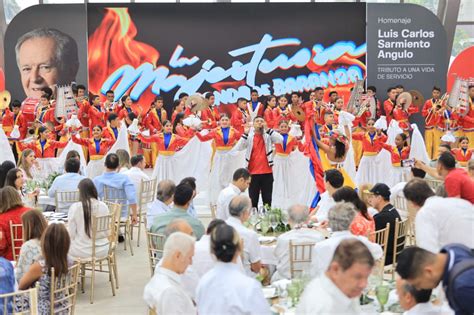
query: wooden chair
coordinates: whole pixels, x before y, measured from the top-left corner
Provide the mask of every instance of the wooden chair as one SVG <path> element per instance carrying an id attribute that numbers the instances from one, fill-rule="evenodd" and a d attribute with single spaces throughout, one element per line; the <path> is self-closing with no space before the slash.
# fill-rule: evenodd
<path id="1" fill-rule="evenodd" d="M 115 280 L 117 277 L 114 266 L 115 264 L 115 254 L 114 256 L 115 249 L 116 237 L 115 233 L 116 229 L 115 216 L 111 214 L 100 216 L 93 216 L 92 219 L 91 233 L 92 245 L 92 255 L 89 259 L 80 259 L 81 273 L 81 289 L 84 294 L 84 286 L 86 274 L 86 268 L 90 266 L 91 275 L 91 282 L 90 303 L 93 303 L 95 272 L 98 271 L 103 272 L 102 267 L 102 262 L 106 261 L 108 266 L 109 279 L 111 283 L 112 293 L 115 297 Z M 100 256 L 96 254 L 98 249 L 103 249 L 108 248 L 106 255 Z M 101 245 L 97 245 L 97 243 L 102 243 Z M 96 269 L 100 266 L 99 270 Z"/>
<path id="2" fill-rule="evenodd" d="M 56 212 L 67 213 L 69 209 L 72 204 L 80 201 L 79 198 L 79 191 L 77 190 L 75 191 L 56 191 L 55 194 L 55 202 Z"/>
<path id="3" fill-rule="evenodd" d="M 9 221 L 10 227 L 10 236 L 12 248 L 13 257 L 14 261 L 18 261 L 19 256 L 20 254 L 20 250 L 23 243 L 23 241 L 22 224 L 14 224 L 11 220 Z"/>
<path id="4" fill-rule="evenodd" d="M 25 314 L 34 315 L 38 315 L 38 289 L 39 283 L 37 283 L 36 287 L 21 291 L 17 291 L 0 295 L 0 304 L 4 306 L 0 310 L 0 314 L 4 314 L 27 315 Z M 28 301 L 28 303 L 14 303 L 18 300 L 23 301 Z"/>
<path id="5" fill-rule="evenodd" d="M 316 242 L 294 242 L 291 239 L 289 243 L 290 273 L 291 279 L 295 278 L 297 275 L 301 275 L 305 272 L 310 269 L 310 267 L 312 260 L 313 249 Z"/>
<path id="6" fill-rule="evenodd" d="M 216 205 L 210 205 L 211 215 L 212 220 L 216 219 L 216 215 L 217 207 Z"/>
<path id="7" fill-rule="evenodd" d="M 394 204 L 394 206 L 397 210 L 402 218 L 407 218 L 409 214 L 408 209 L 407 201 L 405 197 L 399 195 L 395 198 L 393 206 Z"/>
<path id="8" fill-rule="evenodd" d="M 148 315 L 157 315 L 157 312 L 154 310 L 156 309 L 150 308 L 148 310 Z"/>
<path id="9" fill-rule="evenodd" d="M 119 287 L 119 282 L 117 268 L 116 254 L 116 250 L 118 243 L 118 237 L 120 225 L 120 220 L 121 210 L 122 206 L 119 204 L 107 201 L 103 202 L 108 206 L 109 210 L 109 213 L 113 216 L 115 224 L 114 225 L 114 233 L 112 247 L 109 247 L 109 252 L 113 261 L 113 262 L 112 266 L 114 270 L 114 274 L 116 275 L 115 279 L 116 289 L 120 288 Z"/>
<path id="10" fill-rule="evenodd" d="M 120 213 L 119 228 L 124 228 L 124 250 L 128 249 L 127 248 L 127 241 L 130 248 L 131 255 L 134 256 L 131 240 L 131 227 L 132 225 L 130 215 L 130 208 L 127 201 L 125 192 L 123 189 L 119 189 L 111 187 L 104 185 L 104 201 L 112 203 L 120 204 L 122 207 L 126 207 L 126 213 L 124 218 Z"/>
<path id="11" fill-rule="evenodd" d="M 388 241 L 389 237 L 390 225 L 391 224 L 387 223 L 386 228 L 378 230 L 369 234 L 369 239 L 373 240 L 373 241 L 381 246 L 383 250 L 383 256 L 381 260 L 381 266 L 384 266 L 387 254 Z"/>
<path id="12" fill-rule="evenodd" d="M 162 257 L 165 240 L 165 236 L 161 234 L 152 233 L 147 231 L 147 239 L 148 255 L 149 259 L 151 276 L 155 275 L 154 274 L 154 271 L 156 266 Z"/>
<path id="13" fill-rule="evenodd" d="M 141 232 L 141 226 L 143 222 L 146 230 L 147 221 L 146 218 L 147 205 L 155 200 L 157 192 L 157 179 L 153 179 L 151 180 L 142 180 L 140 186 L 139 196 L 138 201 L 138 230 L 137 243 L 137 247 L 139 247 L 140 238 Z M 132 236 L 133 234 L 133 225 L 132 227 Z"/>
<path id="14" fill-rule="evenodd" d="M 409 227 L 408 219 L 403 220 L 399 221 L 397 217 L 395 224 L 394 239 L 393 250 L 393 254 L 392 275 L 392 279 L 394 279 L 397 259 L 398 256 L 405 247 L 406 241 L 407 243 L 407 238 Z"/>
<path id="15" fill-rule="evenodd" d="M 55 274 L 54 268 L 51 269 L 51 277 L 50 300 L 51 311 L 50 314 L 53 315 L 59 313 L 63 314 L 65 313 L 73 315 L 74 313 L 77 294 L 77 286 L 79 273 L 80 269 L 80 265 L 77 263 L 69 268 L 67 275 L 58 278 Z"/>
<path id="16" fill-rule="evenodd" d="M 439 186 L 443 185 L 443 181 L 435 179 L 425 179 L 428 184 L 432 189 L 433 191 L 437 191 L 436 190 Z"/>

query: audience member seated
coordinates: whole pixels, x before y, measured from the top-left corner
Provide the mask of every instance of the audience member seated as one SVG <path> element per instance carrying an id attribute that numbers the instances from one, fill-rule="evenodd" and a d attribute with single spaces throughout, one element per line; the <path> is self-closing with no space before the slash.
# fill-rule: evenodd
<path id="1" fill-rule="evenodd" d="M 392 204 L 390 204 L 390 190 L 387 185 L 382 183 L 377 183 L 370 191 L 372 194 L 370 201 L 371 205 L 378 211 L 378 214 L 374 215 L 375 226 L 377 231 L 386 228 L 386 224 L 389 223 L 390 224 L 386 258 L 385 261 L 385 265 L 391 265 L 393 261 L 393 248 L 395 233 L 395 228 L 396 218 L 401 222 L 401 218 L 398 212 Z"/>
<path id="2" fill-rule="evenodd" d="M 437 170 L 438 173 L 444 180 L 445 189 L 449 197 L 455 197 L 464 199 L 474 204 L 474 180 L 470 178 L 468 174 L 464 168 L 455 168 L 456 162 L 455 157 L 451 153 L 448 152 L 441 154 L 438 161 Z"/>
<path id="3" fill-rule="evenodd" d="M 278 237 L 276 247 L 274 253 L 278 261 L 275 272 L 272 277 L 272 282 L 282 279 L 290 279 L 291 277 L 290 267 L 289 246 L 290 241 L 295 243 L 308 242 L 312 242 L 316 243 L 320 241 L 324 240 L 324 236 L 318 231 L 314 229 L 308 228 L 305 225 L 308 219 L 309 213 L 308 207 L 303 205 L 293 205 L 288 210 L 288 215 L 289 219 L 288 222 L 291 227 L 291 231 L 286 232 Z"/>
<path id="4" fill-rule="evenodd" d="M 163 213 L 156 215 L 150 230 L 154 233 L 163 234 L 166 227 L 172 220 L 180 218 L 186 220 L 190 224 L 197 239 L 200 239 L 204 233 L 204 227 L 201 222 L 197 219 L 191 216 L 186 212 L 192 199 L 193 194 L 193 190 L 188 184 L 182 184 L 177 186 L 173 198 L 174 204 L 174 208 L 165 213 Z"/>
<path id="5" fill-rule="evenodd" d="M 375 260 L 382 258 L 383 254 L 383 250 L 378 244 L 370 242 L 367 237 L 353 235 L 350 231 L 350 226 L 356 214 L 356 211 L 353 205 L 349 203 L 336 203 L 330 210 L 328 216 L 328 224 L 332 231 L 331 237 L 316 244 L 314 248 L 311 269 L 311 274 L 314 276 L 320 275 L 326 271 L 337 247 L 344 239 L 357 239 L 365 244 L 369 249 Z"/>
<path id="6" fill-rule="evenodd" d="M 156 199 L 152 203 L 148 205 L 146 216 L 147 224 L 147 228 L 149 231 L 157 215 L 171 211 L 169 206 L 173 201 L 174 195 L 176 187 L 173 181 L 169 180 L 163 180 L 158 183 L 157 188 L 157 195 Z"/>
<path id="7" fill-rule="evenodd" d="M 378 213 L 378 211 L 372 206 L 370 202 L 372 194 L 370 192 L 373 186 L 372 184 L 363 184 L 358 186 L 358 191 L 359 197 L 367 206 L 368 212 L 371 217 L 372 217 Z"/>
<path id="8" fill-rule="evenodd" d="M 157 314 L 196 314 L 196 309 L 191 298 L 188 295 L 180 283 L 180 277 L 186 270 L 191 263 L 194 252 L 194 248 L 195 238 L 181 232 L 175 232 L 169 236 L 165 243 L 164 247 L 163 258 L 160 262 L 160 266 L 157 266 L 154 275 L 145 287 L 143 297 L 145 301 L 150 308 L 154 309 Z"/>
<path id="9" fill-rule="evenodd" d="M 109 214 L 109 210 L 106 204 L 98 200 L 98 194 L 93 182 L 87 178 L 79 182 L 79 202 L 73 204 L 70 208 L 68 215 L 68 230 L 71 240 L 69 255 L 75 258 L 83 259 L 90 258 L 92 254 L 92 218 L 95 216 L 103 216 Z M 96 250 L 95 255 L 99 258 L 106 256 L 109 249 L 107 245 L 108 242 L 103 235 L 97 235 L 98 240 L 96 242 Z"/>
<path id="10" fill-rule="evenodd" d="M 228 206 L 231 200 L 236 196 L 241 194 L 247 190 L 250 184 L 251 180 L 251 176 L 246 168 L 239 168 L 234 172 L 232 181 L 229 186 L 225 188 L 219 193 L 217 201 L 216 214 L 217 219 L 227 220 L 230 217 L 229 213 Z"/>
<path id="11" fill-rule="evenodd" d="M 410 247 L 401 252 L 397 260 L 396 272 L 411 285 L 417 289 L 434 289 L 442 282 L 443 289 L 450 306 L 456 314 L 474 314 L 474 308 L 474 267 L 472 264 L 473 257 L 471 249 L 459 244 L 451 244 L 442 248 L 439 253 L 433 253 L 418 247 Z"/>
<path id="12" fill-rule="evenodd" d="M 411 285 L 407 283 L 407 281 L 397 277 L 396 282 L 396 290 L 399 300 L 400 305 L 405 311 L 403 315 L 430 314 L 438 314 L 442 312 L 442 308 L 440 306 L 436 306 L 432 303 L 430 301 L 432 290 L 430 289 L 423 289 L 417 290 Z"/>
<path id="13" fill-rule="evenodd" d="M 375 231 L 375 223 L 373 218 L 368 213 L 366 204 L 360 199 L 356 191 L 350 187 L 346 186 L 339 189 L 333 194 L 333 198 L 335 202 L 347 202 L 353 204 L 357 213 L 351 224 L 350 229 L 351 233 L 355 235 L 367 236 L 371 233 Z"/>
<path id="14" fill-rule="evenodd" d="M 191 202 L 187 211 L 191 216 L 197 218 L 197 213 L 194 207 L 194 203 L 193 202 L 197 194 L 197 190 L 196 179 L 193 177 L 185 177 L 187 178 L 183 178 L 179 184 L 186 184 L 190 186 L 193 190 L 193 196 Z"/>
<path id="15" fill-rule="evenodd" d="M 37 210 L 29 210 L 24 213 L 21 218 L 22 219 L 23 245 L 21 246 L 19 258 L 15 268 L 16 278 L 21 279 L 25 273 L 29 270 L 30 266 L 41 258 L 41 238 L 48 224 L 41 212 Z"/>
<path id="16" fill-rule="evenodd" d="M 15 168 L 8 171 L 6 178 L 4 187 L 10 186 L 16 189 L 24 205 L 31 207 L 35 206 L 35 200 L 39 193 L 39 188 L 35 189 L 33 192 L 27 193 L 24 192 L 24 188 L 25 180 L 23 176 L 23 172 L 17 168 Z"/>
<path id="17" fill-rule="evenodd" d="M 79 174 L 82 175 L 86 176 L 85 167 L 86 166 L 81 163 L 81 156 L 78 151 L 74 150 L 71 150 L 67 152 L 64 165 L 64 172 L 66 172 L 65 167 L 67 160 L 71 159 L 72 158 L 77 159 L 80 163 L 80 169 Z"/>
<path id="18" fill-rule="evenodd" d="M 318 222 L 322 222 L 327 221 L 329 209 L 334 206 L 335 202 L 332 196 L 336 190 L 342 187 L 344 182 L 344 178 L 342 174 L 339 170 L 335 169 L 331 169 L 326 171 L 325 170 L 324 179 L 325 187 L 326 191 L 321 195 L 321 199 L 312 215 L 312 221 Z"/>
<path id="19" fill-rule="evenodd" d="M 239 234 L 243 241 L 243 246 L 242 259 L 245 271 L 249 276 L 253 276 L 260 271 L 261 265 L 261 250 L 258 236 L 256 232 L 244 226 L 243 223 L 247 221 L 250 215 L 250 210 L 252 206 L 250 198 L 244 195 L 234 196 L 229 205 L 229 212 L 230 216 L 226 221 L 226 223 L 234 228 Z"/>
<path id="20" fill-rule="evenodd" d="M 202 277 L 196 291 L 196 299 L 199 315 L 222 314 L 258 314 L 260 315 L 271 314 L 269 305 L 263 294 L 261 284 L 254 279 L 242 273 L 237 263 L 243 250 L 242 246 L 245 241 L 240 239 L 239 234 L 233 227 L 225 224 L 221 224 L 216 227 L 211 235 L 211 251 L 218 261 L 215 266 Z M 245 196 L 237 196 L 231 201 L 230 205 L 238 198 L 242 198 Z"/>
<path id="21" fill-rule="evenodd" d="M 130 207 L 131 211 L 132 224 L 137 224 L 137 215 L 136 192 L 134 184 L 131 181 L 125 174 L 118 173 L 119 161 L 117 154 L 111 153 L 106 156 L 105 164 L 106 171 L 101 175 L 94 178 L 93 180 L 100 198 L 104 198 L 104 186 L 106 186 L 120 190 L 124 192 L 123 198 L 127 200 L 127 205 L 123 205 L 121 215 L 122 218 L 126 217 L 127 213 L 127 207 Z"/>
<path id="22" fill-rule="evenodd" d="M 123 149 L 118 149 L 116 153 L 119 159 L 119 165 L 117 171 L 117 172 L 122 173 L 126 172 L 131 168 L 130 157 L 129 152 Z"/>
<path id="23" fill-rule="evenodd" d="M 58 176 L 54 180 L 51 186 L 48 191 L 48 195 L 50 198 L 54 198 L 57 191 L 77 191 L 79 182 L 87 177 L 79 174 L 80 168 L 80 160 L 73 158 L 70 159 L 66 160 L 65 165 L 65 169 L 66 173 Z"/>
<path id="24" fill-rule="evenodd" d="M 20 196 L 15 188 L 7 186 L 1 189 L 0 192 L 0 236 L 0 255 L 11 261 L 13 260 L 13 252 L 10 228 L 10 220 L 14 224 L 21 224 L 22 222 L 21 216 L 30 209 L 24 206 Z"/>
<path id="25" fill-rule="evenodd" d="M 57 279 L 67 275 L 69 267 L 73 265 L 74 261 L 68 258 L 68 253 L 70 245 L 70 238 L 64 223 L 52 223 L 47 228 L 44 233 L 42 240 L 42 258 L 38 261 L 32 264 L 29 269 L 19 281 L 19 290 L 25 290 L 35 285 L 36 282 L 39 282 L 38 300 L 38 314 L 50 314 L 51 304 L 50 289 L 51 291 L 51 268 L 54 268 Z M 68 300 L 59 301 L 62 297 L 57 295 L 55 298 L 58 302 L 53 306 L 56 310 L 67 306 Z"/>
<path id="26" fill-rule="evenodd" d="M 3 188 L 5 184 L 6 178 L 8 171 L 15 168 L 16 166 L 14 163 L 8 160 L 5 160 L 0 166 L 0 188 Z"/>
<path id="27" fill-rule="evenodd" d="M 370 251 L 364 243 L 355 239 L 349 239 L 341 242 L 335 250 L 334 255 L 329 256 L 330 264 L 326 271 L 311 281 L 304 290 L 296 311 L 297 314 L 357 314 L 361 313 L 359 307 L 359 298 L 366 286 L 374 264 L 374 259 Z"/>
<path id="28" fill-rule="evenodd" d="M 149 176 L 144 172 L 146 165 L 145 159 L 144 159 L 143 155 L 136 155 L 131 158 L 131 167 L 130 169 L 123 172 L 124 175 L 128 176 L 134 185 L 137 193 L 137 201 L 138 201 L 140 197 L 139 195 L 142 181 L 146 181 L 150 180 Z"/>
<path id="29" fill-rule="evenodd" d="M 34 151 L 30 149 L 25 149 L 27 150 L 22 151 L 18 164 L 19 166 L 18 168 L 22 170 L 23 174 L 23 177 L 28 180 L 35 179 L 33 178 L 38 177 L 39 173 L 39 165 L 36 159 L 36 157 Z"/>
<path id="30" fill-rule="evenodd" d="M 13 266 L 11 262 L 3 257 L 0 257 L 0 294 L 6 294 L 14 292 L 16 283 L 15 279 L 15 275 Z M 6 314 L 13 314 L 13 305 L 11 301 L 7 301 L 8 305 L 5 307 L 4 302 L 5 304 L 5 299 L 0 299 L 0 310 L 6 310 Z"/>
<path id="31" fill-rule="evenodd" d="M 417 246 L 432 252 L 437 252 L 444 246 L 453 243 L 460 243 L 470 248 L 474 248 L 474 209 L 472 204 L 465 200 L 458 198 L 444 198 L 436 196 L 426 182 L 420 179 L 413 179 L 404 187 L 404 193 L 409 204 L 416 212 L 415 222 L 416 240 Z"/>
<path id="32" fill-rule="evenodd" d="M 407 183 L 409 181 L 414 178 L 421 178 L 421 179 L 425 178 L 426 174 L 427 173 L 422 170 L 417 168 L 412 167 L 410 173 L 409 178 L 405 181 L 397 183 L 397 184 L 390 188 L 391 195 L 390 196 L 390 201 L 393 205 L 394 204 L 397 197 L 404 197 L 403 193 L 403 189 Z"/>

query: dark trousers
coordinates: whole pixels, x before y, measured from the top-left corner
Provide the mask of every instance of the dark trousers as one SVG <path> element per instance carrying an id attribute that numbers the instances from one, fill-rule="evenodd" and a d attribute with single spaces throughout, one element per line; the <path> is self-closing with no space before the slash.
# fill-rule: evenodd
<path id="1" fill-rule="evenodd" d="M 252 207 L 257 207 L 259 200 L 259 194 L 262 193 L 262 200 L 264 205 L 271 206 L 272 197 L 273 179 L 273 173 L 267 174 L 259 174 L 251 175 L 251 182 L 249 188 L 249 196 L 252 202 Z"/>

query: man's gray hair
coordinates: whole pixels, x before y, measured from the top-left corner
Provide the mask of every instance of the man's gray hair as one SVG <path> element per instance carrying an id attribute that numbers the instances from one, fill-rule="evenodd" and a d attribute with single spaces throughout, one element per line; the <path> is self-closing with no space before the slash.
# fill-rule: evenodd
<path id="1" fill-rule="evenodd" d="M 163 180 L 158 183 L 157 192 L 157 199 L 163 202 L 172 198 L 175 192 L 176 188 L 176 186 L 174 182 L 170 180 Z"/>
<path id="2" fill-rule="evenodd" d="M 333 232 L 344 231 L 348 231 L 351 224 L 356 214 L 356 211 L 354 206 L 352 203 L 340 202 L 329 209 L 328 216 L 329 226 Z"/>
<path id="3" fill-rule="evenodd" d="M 191 236 L 181 232 L 176 232 L 169 236 L 165 242 L 163 254 L 163 258 L 170 258 L 178 251 L 183 255 L 185 255 L 194 247 L 195 243 L 195 238 Z"/>
<path id="4" fill-rule="evenodd" d="M 288 209 L 288 213 L 289 219 L 293 224 L 301 224 L 307 221 L 309 213 L 309 209 L 307 206 L 298 204 L 292 206 Z"/>
<path id="5" fill-rule="evenodd" d="M 167 238 L 172 234 L 176 232 L 183 232 L 181 228 L 184 226 L 182 225 L 188 225 L 189 227 L 189 223 L 184 219 L 182 219 L 178 218 L 173 220 L 165 227 L 164 234 L 165 238 Z"/>
<path id="6" fill-rule="evenodd" d="M 251 208 L 251 201 L 249 197 L 241 195 L 234 197 L 229 204 L 229 212 L 231 216 L 236 217 L 241 217 L 242 213 Z"/>
<path id="7" fill-rule="evenodd" d="M 74 81 L 79 67 L 78 48 L 76 41 L 70 36 L 56 29 L 50 28 L 38 28 L 24 34 L 19 38 L 15 47 L 16 58 L 18 67 L 20 67 L 19 58 L 19 52 L 23 43 L 28 40 L 38 38 L 52 38 L 56 44 L 56 50 L 54 60 L 59 69 L 59 80 L 61 84 L 68 83 Z M 42 49 L 40 46 L 38 49 Z"/>

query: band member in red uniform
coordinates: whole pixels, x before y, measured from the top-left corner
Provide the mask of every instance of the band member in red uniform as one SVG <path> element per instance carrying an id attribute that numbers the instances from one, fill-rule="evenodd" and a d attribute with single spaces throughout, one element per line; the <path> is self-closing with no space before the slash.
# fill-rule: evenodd
<path id="1" fill-rule="evenodd" d="M 410 116 L 414 113 L 418 112 L 418 108 L 416 107 L 412 104 L 409 105 L 407 109 L 404 109 L 405 106 L 404 103 L 407 100 L 401 100 L 399 104 L 394 107 L 390 116 L 399 123 L 399 127 L 406 133 L 408 134 L 410 128 L 409 117 Z"/>
<path id="2" fill-rule="evenodd" d="M 338 124 L 339 118 L 339 113 L 343 110 L 344 104 L 344 100 L 340 97 L 336 97 L 333 104 L 333 111 L 332 111 L 334 115 L 334 123 L 337 124 Z"/>
<path id="3" fill-rule="evenodd" d="M 10 129 L 10 125 L 11 127 L 10 133 L 9 131 L 7 135 L 10 135 L 11 131 L 12 131 L 14 126 L 17 125 L 19 126 L 20 138 L 19 137 L 20 140 L 25 138 L 27 134 L 28 128 L 27 122 L 20 109 L 21 108 L 21 104 L 18 100 L 14 100 L 11 105 L 11 109 L 12 109 L 11 113 L 8 117 L 4 117 L 4 119 L 3 124 L 7 126 L 7 129 Z"/>
<path id="4" fill-rule="evenodd" d="M 290 96 L 291 103 L 291 107 L 296 106 L 300 106 L 302 103 L 302 101 L 299 93 L 297 92 L 292 92 Z"/>
<path id="5" fill-rule="evenodd" d="M 185 117 L 184 113 L 179 113 L 175 118 L 175 120 L 173 124 L 173 133 L 174 133 L 179 136 L 187 139 L 191 139 L 194 135 L 196 132 L 194 129 L 184 125 L 183 121 Z"/>
<path id="6" fill-rule="evenodd" d="M 117 103 L 115 100 L 114 91 L 112 90 L 108 90 L 106 93 L 106 99 L 104 103 L 103 102 L 103 107 L 106 114 L 106 119 L 108 119 L 108 115 L 114 113 L 116 113 L 117 107 Z"/>
<path id="7" fill-rule="evenodd" d="M 396 102 L 397 95 L 397 90 L 395 87 L 391 87 L 387 89 L 387 91 L 388 99 L 384 101 L 383 105 L 384 109 L 384 113 L 386 116 L 388 126 L 389 125 L 392 118 L 393 118 L 391 115 L 395 106 Z"/>
<path id="8" fill-rule="evenodd" d="M 434 145 L 437 149 L 442 142 L 441 139 L 447 132 L 452 130 L 454 125 L 456 127 L 460 118 L 458 113 L 450 108 L 445 102 L 436 112 L 437 117 L 438 116 L 436 129 L 435 130 L 435 134 Z"/>
<path id="9" fill-rule="evenodd" d="M 44 94 L 40 97 L 40 101 L 36 109 L 36 121 L 42 123 L 40 124 L 45 123 L 45 116 L 48 111 L 49 111 L 50 107 L 50 103 L 51 95 L 42 93 Z"/>
<path id="10" fill-rule="evenodd" d="M 408 136 L 404 133 L 399 133 L 395 138 L 395 145 L 393 146 L 386 143 L 381 143 L 381 147 L 389 152 L 391 156 L 391 161 L 392 165 L 390 177 L 386 182 L 389 187 L 392 187 L 396 184 L 400 182 L 405 181 L 407 176 L 409 172 L 409 168 L 403 166 L 402 161 L 409 159 L 410 151 L 410 147 L 407 140 Z"/>
<path id="11" fill-rule="evenodd" d="M 131 104 L 132 106 L 132 100 L 130 96 L 126 95 L 124 95 L 121 99 L 122 107 L 118 107 L 118 116 L 120 120 L 121 120 L 125 119 L 128 115 L 130 113 L 134 113 L 137 117 L 139 116 L 137 112 L 136 111 L 132 109 Z"/>
<path id="12" fill-rule="evenodd" d="M 315 94 L 315 99 L 311 101 L 306 102 L 302 105 L 304 110 L 307 117 L 313 117 L 314 122 L 320 125 L 324 125 L 324 114 L 327 109 L 325 104 L 323 102 L 324 91 L 321 87 L 317 87 L 314 92 Z"/>
<path id="13" fill-rule="evenodd" d="M 326 111 L 324 117 L 325 122 L 320 128 L 320 134 L 322 138 L 324 138 L 328 137 L 330 132 L 336 129 L 337 129 L 337 124 L 336 126 L 333 112 L 329 111 Z"/>
<path id="14" fill-rule="evenodd" d="M 465 136 L 463 136 L 459 138 L 459 147 L 452 150 L 452 154 L 455 156 L 456 160 L 462 167 L 466 167 L 470 159 L 471 160 L 472 159 L 474 148 L 469 148 L 469 139 Z"/>
<path id="15" fill-rule="evenodd" d="M 293 121 L 293 122 L 297 120 L 295 116 L 293 114 L 291 110 L 291 108 L 288 104 L 288 99 L 286 95 L 283 95 L 278 98 L 278 104 L 273 111 L 274 123 L 274 125 L 279 125 L 280 121 L 284 120 L 287 121 Z"/>
<path id="16" fill-rule="evenodd" d="M 107 119 L 109 123 L 107 127 L 103 129 L 103 137 L 109 139 L 116 141 L 119 133 L 120 121 L 118 118 L 117 114 L 113 113 L 109 114 L 108 119 Z"/>
<path id="17" fill-rule="evenodd" d="M 266 100 L 266 107 L 264 111 L 264 115 L 263 116 L 268 127 L 270 128 L 274 128 L 275 120 L 274 110 L 276 106 L 277 100 L 275 96 L 273 95 L 269 95 Z"/>
<path id="18" fill-rule="evenodd" d="M 90 126 L 94 126 L 98 125 L 104 128 L 106 124 L 105 110 L 104 109 L 101 105 L 100 101 L 100 97 L 98 95 L 94 95 L 90 97 L 91 105 L 92 106 L 89 106 L 88 114 L 90 121 Z"/>
<path id="19" fill-rule="evenodd" d="M 217 123 L 220 119 L 220 114 L 217 106 L 214 104 L 215 100 L 215 96 L 210 92 L 208 92 L 203 96 L 207 99 L 209 103 L 209 107 L 204 110 L 203 113 L 203 118 L 206 118 L 203 122 L 202 127 L 204 129 L 210 129 L 215 128 L 217 127 Z"/>
<path id="20" fill-rule="evenodd" d="M 240 149 L 246 149 L 245 158 L 248 165 L 248 169 L 252 177 L 251 183 L 249 187 L 249 197 L 251 198 L 253 207 L 257 207 L 260 193 L 262 194 L 263 205 L 271 206 L 272 200 L 273 178 L 272 165 L 273 167 L 273 145 L 283 141 L 283 137 L 277 132 L 272 129 L 267 129 L 265 125 L 265 121 L 262 116 L 257 116 L 253 122 L 253 128 L 249 128 L 248 124 L 245 125 L 244 132 L 238 145 Z"/>
<path id="21" fill-rule="evenodd" d="M 232 127 L 236 129 L 239 133 L 243 133 L 244 129 L 244 125 L 249 121 L 250 117 L 248 112 L 247 111 L 247 103 L 246 99 L 242 98 L 239 98 L 237 102 L 237 109 L 236 109 L 232 112 L 231 123 Z"/>
<path id="22" fill-rule="evenodd" d="M 441 104 L 436 104 L 440 102 L 439 101 L 441 93 L 441 89 L 435 86 L 432 90 L 431 98 L 426 101 L 422 110 L 422 115 L 425 119 L 425 132 L 424 137 L 426 148 L 428 155 L 431 160 L 435 158 L 436 152 L 436 147 L 434 146 L 435 140 L 435 129 L 439 118 L 437 114 L 437 109 L 441 108 Z"/>
<path id="23" fill-rule="evenodd" d="M 56 155 L 56 149 L 64 148 L 69 142 L 60 142 L 51 140 L 50 135 L 50 131 L 45 127 L 40 127 L 38 130 L 39 136 L 38 140 L 28 143 L 18 142 L 19 146 L 22 151 L 26 149 L 30 149 L 34 151 L 37 158 L 54 158 Z"/>
<path id="24" fill-rule="evenodd" d="M 463 117 L 462 118 L 460 122 L 462 126 L 463 130 L 463 135 L 469 139 L 469 143 L 474 143 L 474 85 L 471 84 L 468 88 L 468 102 L 469 110 L 467 114 Z"/>
<path id="25" fill-rule="evenodd" d="M 368 97 L 372 97 L 375 99 L 376 109 L 376 117 L 380 117 L 382 114 L 382 109 L 381 104 L 376 95 L 376 91 L 377 91 L 375 86 L 368 86 L 367 89 L 367 95 Z"/>
<path id="26" fill-rule="evenodd" d="M 328 103 L 329 107 L 333 110 L 335 105 L 336 99 L 339 97 L 337 91 L 330 91 L 328 95 L 329 96 L 329 100 Z"/>
<path id="27" fill-rule="evenodd" d="M 173 111 L 171 121 L 173 124 L 178 113 L 184 113 L 185 109 L 184 101 L 182 100 L 175 100 L 173 104 Z"/>
<path id="28" fill-rule="evenodd" d="M 247 105 L 247 110 L 251 118 L 253 118 L 257 116 L 263 116 L 264 110 L 264 106 L 262 103 L 258 101 L 259 95 L 257 90 L 253 89 L 251 92 L 251 100 Z"/>
<path id="29" fill-rule="evenodd" d="M 162 122 L 168 119 L 166 110 L 162 107 L 164 106 L 163 99 L 161 96 L 157 96 L 151 104 L 150 109 L 145 117 L 143 121 L 143 125 L 148 129 L 149 129 L 151 134 L 154 134 L 162 130 Z"/>

